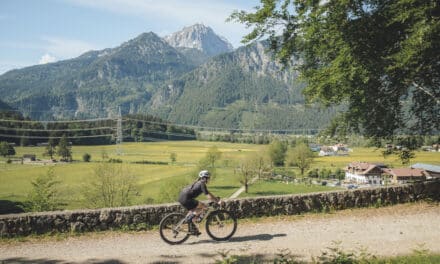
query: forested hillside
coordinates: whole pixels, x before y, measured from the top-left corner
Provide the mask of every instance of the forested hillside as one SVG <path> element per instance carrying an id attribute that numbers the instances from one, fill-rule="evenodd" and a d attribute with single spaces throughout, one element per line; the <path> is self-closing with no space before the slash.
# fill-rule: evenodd
<path id="1" fill-rule="evenodd" d="M 151 112 L 173 122 L 212 127 L 248 129 L 270 129 L 274 130 L 291 129 L 314 129 L 323 128 L 335 114 L 336 108 L 328 109 L 321 109 L 315 106 L 305 106 L 302 91 L 305 85 L 297 80 L 296 73 L 293 69 L 283 69 L 282 65 L 274 61 L 269 53 L 266 53 L 267 46 L 262 41 L 239 49 L 232 53 L 228 53 L 217 56 L 179 79 L 163 87 L 153 98 L 151 102 Z"/>

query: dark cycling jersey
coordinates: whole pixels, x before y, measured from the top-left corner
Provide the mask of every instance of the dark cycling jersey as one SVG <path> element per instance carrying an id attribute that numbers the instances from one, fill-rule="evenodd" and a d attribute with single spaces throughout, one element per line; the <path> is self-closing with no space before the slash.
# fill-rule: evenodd
<path id="1" fill-rule="evenodd" d="M 207 195 L 209 193 L 205 182 L 201 180 L 199 180 L 193 184 L 185 187 L 181 192 L 179 196 L 179 201 L 186 209 L 191 210 L 195 208 L 198 204 L 198 201 L 195 200 L 196 196 L 197 197 L 202 193 L 206 194 Z"/>

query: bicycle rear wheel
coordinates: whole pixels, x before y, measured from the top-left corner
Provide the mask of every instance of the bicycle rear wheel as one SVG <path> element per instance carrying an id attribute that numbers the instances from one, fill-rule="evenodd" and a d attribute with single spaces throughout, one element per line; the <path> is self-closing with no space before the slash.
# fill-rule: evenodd
<path id="1" fill-rule="evenodd" d="M 227 240 L 232 237 L 236 230 L 237 226 L 237 221 L 235 217 L 228 211 L 224 210 L 216 210 L 211 213 L 207 216 L 206 225 L 206 230 L 208 235 L 213 239 L 217 241 L 222 241 Z"/>
<path id="2" fill-rule="evenodd" d="M 161 238 L 167 243 L 173 245 L 182 243 L 188 239 L 190 235 L 189 234 L 189 224 L 184 221 L 186 215 L 179 213 L 170 213 L 164 217 L 161 221 L 159 226 L 160 234 Z"/>

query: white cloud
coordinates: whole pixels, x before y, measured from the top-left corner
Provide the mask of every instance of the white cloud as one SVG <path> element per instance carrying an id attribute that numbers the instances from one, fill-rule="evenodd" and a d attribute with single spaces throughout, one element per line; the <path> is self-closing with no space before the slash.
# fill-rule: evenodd
<path id="1" fill-rule="evenodd" d="M 46 52 L 58 58 L 67 59 L 76 57 L 88 51 L 92 50 L 97 49 L 96 45 L 80 40 L 55 37 L 43 37 L 43 39 L 46 43 L 45 48 Z"/>
<path id="2" fill-rule="evenodd" d="M 40 64 L 44 64 L 51 63 L 57 61 L 56 57 L 53 56 L 47 53 L 43 55 L 40 59 L 38 63 Z"/>
<path id="3" fill-rule="evenodd" d="M 95 50 L 101 48 L 96 45 L 81 40 L 56 37 L 49 37 L 42 37 L 38 40 L 34 40 L 26 42 L 8 41 L 0 41 L 0 48 L 4 48 L 8 50 L 20 50 L 19 54 L 25 52 L 31 54 L 28 56 L 33 57 L 32 61 L 28 61 L 24 62 L 19 60 L 11 61 L 0 60 L 0 74 L 2 74 L 9 70 L 16 69 L 37 64 L 43 64 L 57 61 L 58 60 L 68 59 L 76 57 L 90 50 Z M 41 54 L 45 54 L 42 57 Z"/>
<path id="4" fill-rule="evenodd" d="M 240 1 L 233 2 L 229 2 L 214 0 L 194 0 L 190 1 L 174 0 L 96 0 L 92 1 L 86 0 L 64 0 L 70 3 L 84 7 L 108 11 L 113 13 L 139 16 L 164 26 L 156 33 L 173 32 L 187 26 L 197 23 L 202 23 L 213 28 L 216 33 L 225 37 L 236 45 L 247 32 L 244 25 L 225 21 L 234 10 L 250 10 L 247 6 L 240 5 Z M 164 28 L 171 23 L 175 28 Z"/>

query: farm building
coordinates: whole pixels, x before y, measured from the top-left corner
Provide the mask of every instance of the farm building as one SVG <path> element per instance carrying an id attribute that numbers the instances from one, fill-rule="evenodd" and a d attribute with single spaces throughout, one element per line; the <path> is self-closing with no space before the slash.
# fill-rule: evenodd
<path id="1" fill-rule="evenodd" d="M 426 171 L 429 175 L 428 177 L 427 175 L 427 179 L 432 179 L 436 178 L 439 179 L 440 177 L 440 166 L 433 165 L 429 164 L 419 163 L 417 163 L 413 165 L 412 164 L 411 168 L 418 169 L 422 169 Z"/>
<path id="2" fill-rule="evenodd" d="M 319 152 L 319 156 L 345 156 L 349 155 L 349 150 L 347 146 L 343 144 L 337 144 L 333 146 L 325 146 L 321 147 Z"/>
<path id="3" fill-rule="evenodd" d="M 383 164 L 378 163 L 356 162 L 351 162 L 345 169 L 345 179 L 358 183 L 367 184 L 379 185 L 383 183 L 382 175 L 383 169 L 387 167 Z"/>
<path id="4" fill-rule="evenodd" d="M 422 169 L 408 168 L 401 168 L 389 169 L 387 168 L 383 170 L 384 174 L 384 177 L 389 176 L 391 177 L 391 183 L 402 184 L 415 181 L 422 181 L 426 180 L 429 176 L 429 173 Z"/>
<path id="5" fill-rule="evenodd" d="M 334 156 L 335 154 L 335 152 L 332 147 L 321 147 L 320 151 L 319 152 L 319 156 Z"/>
<path id="6" fill-rule="evenodd" d="M 36 155 L 32 154 L 24 154 L 22 158 L 24 162 L 28 162 L 35 161 L 36 159 Z"/>

